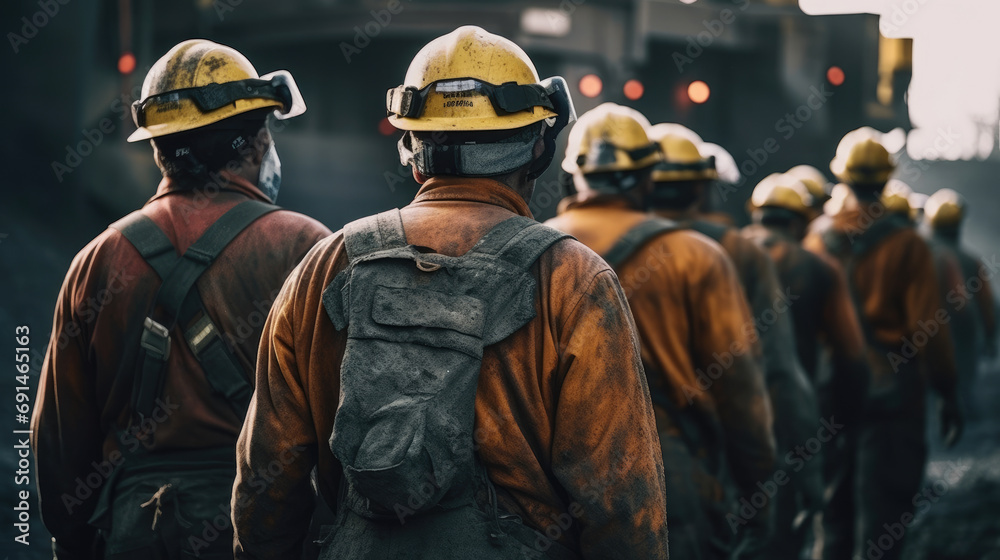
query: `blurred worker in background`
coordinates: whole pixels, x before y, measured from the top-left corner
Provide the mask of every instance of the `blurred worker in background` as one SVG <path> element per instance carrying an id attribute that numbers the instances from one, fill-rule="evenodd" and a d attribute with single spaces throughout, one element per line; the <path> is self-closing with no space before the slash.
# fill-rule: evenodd
<path id="1" fill-rule="evenodd" d="M 817 390 L 822 416 L 833 425 L 840 426 L 833 442 L 827 442 L 822 451 L 827 488 L 837 485 L 852 467 L 854 459 L 853 451 L 861 418 L 862 407 L 857 404 L 866 397 L 869 373 L 861 328 L 838 261 L 805 250 L 801 245 L 809 223 L 817 215 L 817 206 L 804 181 L 790 173 L 772 174 L 756 185 L 749 203 L 753 224 L 744 228 L 743 235 L 767 251 L 775 264 L 782 288 L 800 296 L 791 310 L 799 359 Z M 792 534 L 775 549 L 776 557 L 787 558 L 797 557 L 802 550 L 806 534 L 804 530 Z M 819 374 L 823 358 L 830 361 L 829 374 L 822 379 Z"/>
<path id="2" fill-rule="evenodd" d="M 890 179 L 886 184 L 881 193 L 880 200 L 884 207 L 890 218 L 896 220 L 901 224 L 907 227 L 915 227 L 914 212 L 910 202 L 913 192 L 911 188 L 903 182 L 896 179 Z"/>
<path id="3" fill-rule="evenodd" d="M 894 168 L 888 151 L 874 138 L 847 135 L 830 167 L 851 189 L 826 231 L 812 232 L 805 242 L 811 250 L 825 252 L 841 260 L 867 343 L 867 353 L 872 375 L 862 426 L 859 435 L 857 468 L 853 479 L 846 479 L 835 489 L 845 494 L 832 500 L 854 501 L 853 506 L 831 508 L 825 518 L 825 558 L 864 557 L 890 524 L 898 523 L 903 514 L 914 514 L 912 500 L 921 483 L 927 451 L 924 430 L 926 413 L 924 392 L 928 379 L 941 398 L 941 428 L 947 444 L 953 444 L 961 434 L 962 425 L 955 394 L 955 365 L 949 324 L 941 302 L 931 251 L 915 230 L 886 210 L 879 198 Z M 898 558 L 904 546 L 898 541 L 884 554 L 883 559 Z M 853 509 L 856 516 L 853 520 L 836 514 Z"/>
<path id="4" fill-rule="evenodd" d="M 737 527 L 741 537 L 751 533 L 759 546 L 766 538 L 770 516 L 766 510 L 729 525 L 732 478 L 747 495 L 757 490 L 756 483 L 771 478 L 774 459 L 771 412 L 763 378 L 754 358 L 756 347 L 745 325 L 751 324 L 748 308 L 731 261 L 717 244 L 705 236 L 644 212 L 644 200 L 652 186 L 651 174 L 660 157 L 659 148 L 646 135 L 647 120 L 636 111 L 607 102 L 583 115 L 572 130 L 562 169 L 573 174 L 579 194 L 562 201 L 559 215 L 546 223 L 572 235 L 603 256 L 619 275 L 639 331 L 641 354 L 653 402 L 666 476 L 671 555 L 676 558 L 729 558 Z"/>
<path id="5" fill-rule="evenodd" d="M 944 307 L 951 317 L 950 326 L 955 347 L 956 366 L 958 377 L 959 400 L 966 417 L 978 419 L 980 411 L 976 390 L 979 360 L 982 356 L 995 357 L 997 349 L 995 309 L 990 280 L 995 273 L 994 268 L 985 264 L 977 257 L 962 249 L 960 239 L 966 212 L 966 204 L 960 195 L 952 189 L 945 188 L 936 192 L 927 199 L 925 205 L 924 224 L 937 268 Z"/>
<path id="6" fill-rule="evenodd" d="M 785 173 L 799 180 L 805 186 L 812 200 L 810 207 L 813 211 L 811 215 L 818 218 L 822 213 L 824 204 L 832 197 L 830 191 L 832 186 L 822 172 L 813 166 L 803 164 L 792 167 Z"/>
<path id="7" fill-rule="evenodd" d="M 266 120 L 271 113 L 287 119 L 306 109 L 291 76 L 282 71 L 260 78 L 251 63 L 236 50 L 205 40 L 188 40 L 177 45 L 151 67 L 132 112 L 138 129 L 128 141 L 150 140 L 164 179 L 144 207 L 112 225 L 75 256 L 57 302 L 51 342 L 44 362 L 32 427 L 42 514 L 58 559 L 232 557 L 229 503 L 235 472 L 235 445 L 250 399 L 260 334 L 264 318 L 286 276 L 314 244 L 331 233 L 317 221 L 273 206 L 280 184 L 280 164 Z M 82 496 L 78 484 L 97 477 L 103 484 Z M 205 522 L 214 527 L 207 537 Z"/>
<path id="8" fill-rule="evenodd" d="M 822 462 L 812 460 L 812 454 L 795 455 L 792 450 L 814 438 L 821 427 L 815 393 L 798 360 L 790 310 L 799 304 L 800 295 L 781 288 L 774 265 L 765 252 L 740 234 L 739 230 L 706 220 L 700 211 L 712 178 L 713 158 L 703 158 L 696 145 L 688 138 L 675 133 L 676 125 L 660 125 L 650 127 L 650 139 L 659 142 L 664 158 L 653 171 L 654 187 L 646 202 L 655 214 L 678 222 L 681 226 L 704 234 L 721 244 L 734 263 L 753 316 L 743 328 L 761 341 L 762 353 L 758 354 L 773 408 L 778 469 L 790 474 L 791 485 L 778 489 L 780 493 L 792 493 L 794 498 L 778 500 L 775 510 L 775 546 L 788 541 L 787 534 L 806 530 L 800 522 L 822 507 Z"/>
<path id="9" fill-rule="evenodd" d="M 528 204 L 536 180 L 554 156 L 556 135 L 575 118 L 566 83 L 560 77 L 540 81 L 533 64 L 517 44 L 469 25 L 429 42 L 412 60 L 403 85 L 389 91 L 387 109 L 391 124 L 406 131 L 399 143 L 400 156 L 422 186 L 410 206 L 354 222 L 316 247 L 287 281 L 264 328 L 254 402 L 239 442 L 239 473 L 233 495 L 237 558 L 295 558 L 300 553 L 313 497 L 309 475 L 315 466 L 321 495 L 337 512 L 336 525 L 323 545 L 322 558 L 623 558 L 667 559 L 667 533 L 663 466 L 633 321 L 614 271 L 586 246 L 530 219 Z M 279 456 L 290 459 L 260 492 L 258 475 Z"/>

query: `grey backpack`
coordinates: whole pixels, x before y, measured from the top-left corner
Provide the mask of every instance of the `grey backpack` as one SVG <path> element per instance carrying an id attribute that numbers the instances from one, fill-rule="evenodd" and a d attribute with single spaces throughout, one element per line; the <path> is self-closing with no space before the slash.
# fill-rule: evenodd
<path id="1" fill-rule="evenodd" d="M 453 257 L 421 250 L 407 244 L 398 209 L 350 223 L 343 229 L 349 263 L 322 295 L 324 306 L 337 331 L 347 329 L 347 344 L 341 368 L 341 400 L 329 445 L 342 464 L 348 489 L 347 506 L 363 517 L 384 519 L 422 512 L 434 507 L 455 507 L 469 503 L 469 491 L 476 483 L 477 471 L 473 442 L 474 403 L 484 347 L 500 342 L 535 318 L 536 283 L 529 267 L 554 243 L 569 236 L 524 217 L 512 217 L 495 226 L 465 256 Z"/>

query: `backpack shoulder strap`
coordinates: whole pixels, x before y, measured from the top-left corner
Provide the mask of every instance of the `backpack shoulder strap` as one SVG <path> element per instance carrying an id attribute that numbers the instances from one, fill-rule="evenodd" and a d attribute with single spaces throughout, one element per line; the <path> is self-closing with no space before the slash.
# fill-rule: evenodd
<path id="1" fill-rule="evenodd" d="M 257 201 L 246 201 L 235 206 L 218 219 L 181 257 L 171 255 L 173 262 L 168 266 L 165 255 L 170 254 L 163 246 L 170 243 L 164 234 L 148 217 L 134 218 L 134 213 L 114 224 L 148 261 L 147 254 L 154 260 L 150 264 L 163 280 L 144 323 L 140 339 L 141 352 L 133 388 L 133 403 L 137 414 L 145 416 L 151 413 L 162 386 L 163 373 L 170 351 L 171 342 L 170 331 L 179 319 L 186 325 L 200 312 L 203 318 L 185 333 L 190 348 L 203 366 L 207 379 L 215 390 L 227 396 L 237 411 L 246 410 L 243 401 L 249 402 L 250 387 L 235 358 L 225 345 L 218 328 L 212 323 L 194 286 L 200 276 L 231 241 L 255 220 L 268 213 L 277 210 L 277 206 Z M 158 321 L 151 316 L 159 309 Z M 123 364 L 123 371 L 130 365 Z"/>
<path id="2" fill-rule="evenodd" d="M 507 219 L 496 225 L 479 240 L 470 252 L 494 255 L 505 260 L 523 271 L 530 268 L 539 257 L 558 241 L 571 237 L 570 235 L 539 223 L 529 217 L 516 216 Z"/>
<path id="3" fill-rule="evenodd" d="M 694 220 L 689 224 L 689 228 L 709 237 L 720 244 L 730 227 L 705 220 Z"/>
<path id="4" fill-rule="evenodd" d="M 353 261 L 368 254 L 387 249 L 405 247 L 407 243 L 399 209 L 395 209 L 357 220 L 347 224 L 344 228 L 344 242 L 349 260 Z"/>
<path id="5" fill-rule="evenodd" d="M 658 235 L 682 229 L 680 225 L 673 221 L 661 218 L 652 218 L 639 223 L 627 232 L 602 256 L 615 270 L 644 245 Z"/>
<path id="6" fill-rule="evenodd" d="M 887 238 L 906 227 L 902 220 L 894 216 L 888 216 L 874 222 L 864 231 L 853 239 L 851 250 L 852 256 L 856 259 L 861 257 L 873 250 L 883 242 Z"/>
<path id="7" fill-rule="evenodd" d="M 109 226 L 109 227 L 117 230 L 135 247 L 146 262 L 151 266 L 161 279 L 165 278 L 179 257 L 174 246 L 166 235 L 148 216 L 137 210 L 122 218 Z"/>

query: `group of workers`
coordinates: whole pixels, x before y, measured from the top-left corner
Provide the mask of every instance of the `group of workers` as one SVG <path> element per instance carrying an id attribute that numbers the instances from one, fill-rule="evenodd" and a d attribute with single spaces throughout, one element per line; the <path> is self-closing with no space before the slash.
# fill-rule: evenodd
<path id="1" fill-rule="evenodd" d="M 842 184 L 832 189 L 822 172 L 804 165 L 764 178 L 749 197 L 752 225 L 738 230 L 707 207 L 720 174 L 698 135 L 678 124 L 653 124 L 633 109 L 607 102 L 577 118 L 567 85 L 560 77 L 540 80 L 530 58 L 513 42 L 470 25 L 429 42 L 414 58 L 402 84 L 386 94 L 388 120 L 404 133 L 397 148 L 420 188 L 410 205 L 352 222 L 334 234 L 313 219 L 276 207 L 282 174 L 267 118 L 292 118 L 306 109 L 292 77 L 284 71 L 260 77 L 247 59 L 233 49 L 203 39 L 180 42 L 150 69 L 132 113 L 138 128 L 129 141 L 150 140 L 164 178 L 146 206 L 113 224 L 76 256 L 60 292 L 31 428 L 42 514 L 57 558 L 452 559 L 576 558 L 775 559 L 821 558 L 898 558 L 920 489 L 926 456 L 927 384 L 936 391 L 941 432 L 951 446 L 974 408 L 976 357 L 996 344 L 989 268 L 958 248 L 965 205 L 955 192 L 944 188 L 922 205 L 930 239 L 922 238 L 904 190 L 890 182 L 893 160 L 874 134 L 848 136 L 831 167 Z M 533 221 L 528 206 L 536 179 L 556 157 L 556 137 L 572 125 L 562 166 L 574 186 L 545 225 Z M 320 499 L 334 512 L 321 531 L 310 528 Z"/>

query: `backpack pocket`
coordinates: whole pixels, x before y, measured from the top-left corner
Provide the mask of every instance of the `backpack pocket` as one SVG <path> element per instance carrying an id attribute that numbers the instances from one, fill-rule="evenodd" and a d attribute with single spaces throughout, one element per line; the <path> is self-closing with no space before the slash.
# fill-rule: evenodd
<path id="1" fill-rule="evenodd" d="M 352 294 L 371 304 L 351 306 L 350 330 L 342 370 L 351 372 L 351 376 L 342 376 L 344 399 L 335 423 L 331 446 L 343 465 L 348 480 L 368 501 L 372 511 L 385 515 L 422 511 L 438 504 L 460 477 L 472 473 L 473 461 L 471 435 L 485 324 L 485 304 L 476 297 L 415 287 L 405 288 L 376 285 L 366 287 L 367 294 Z"/>

